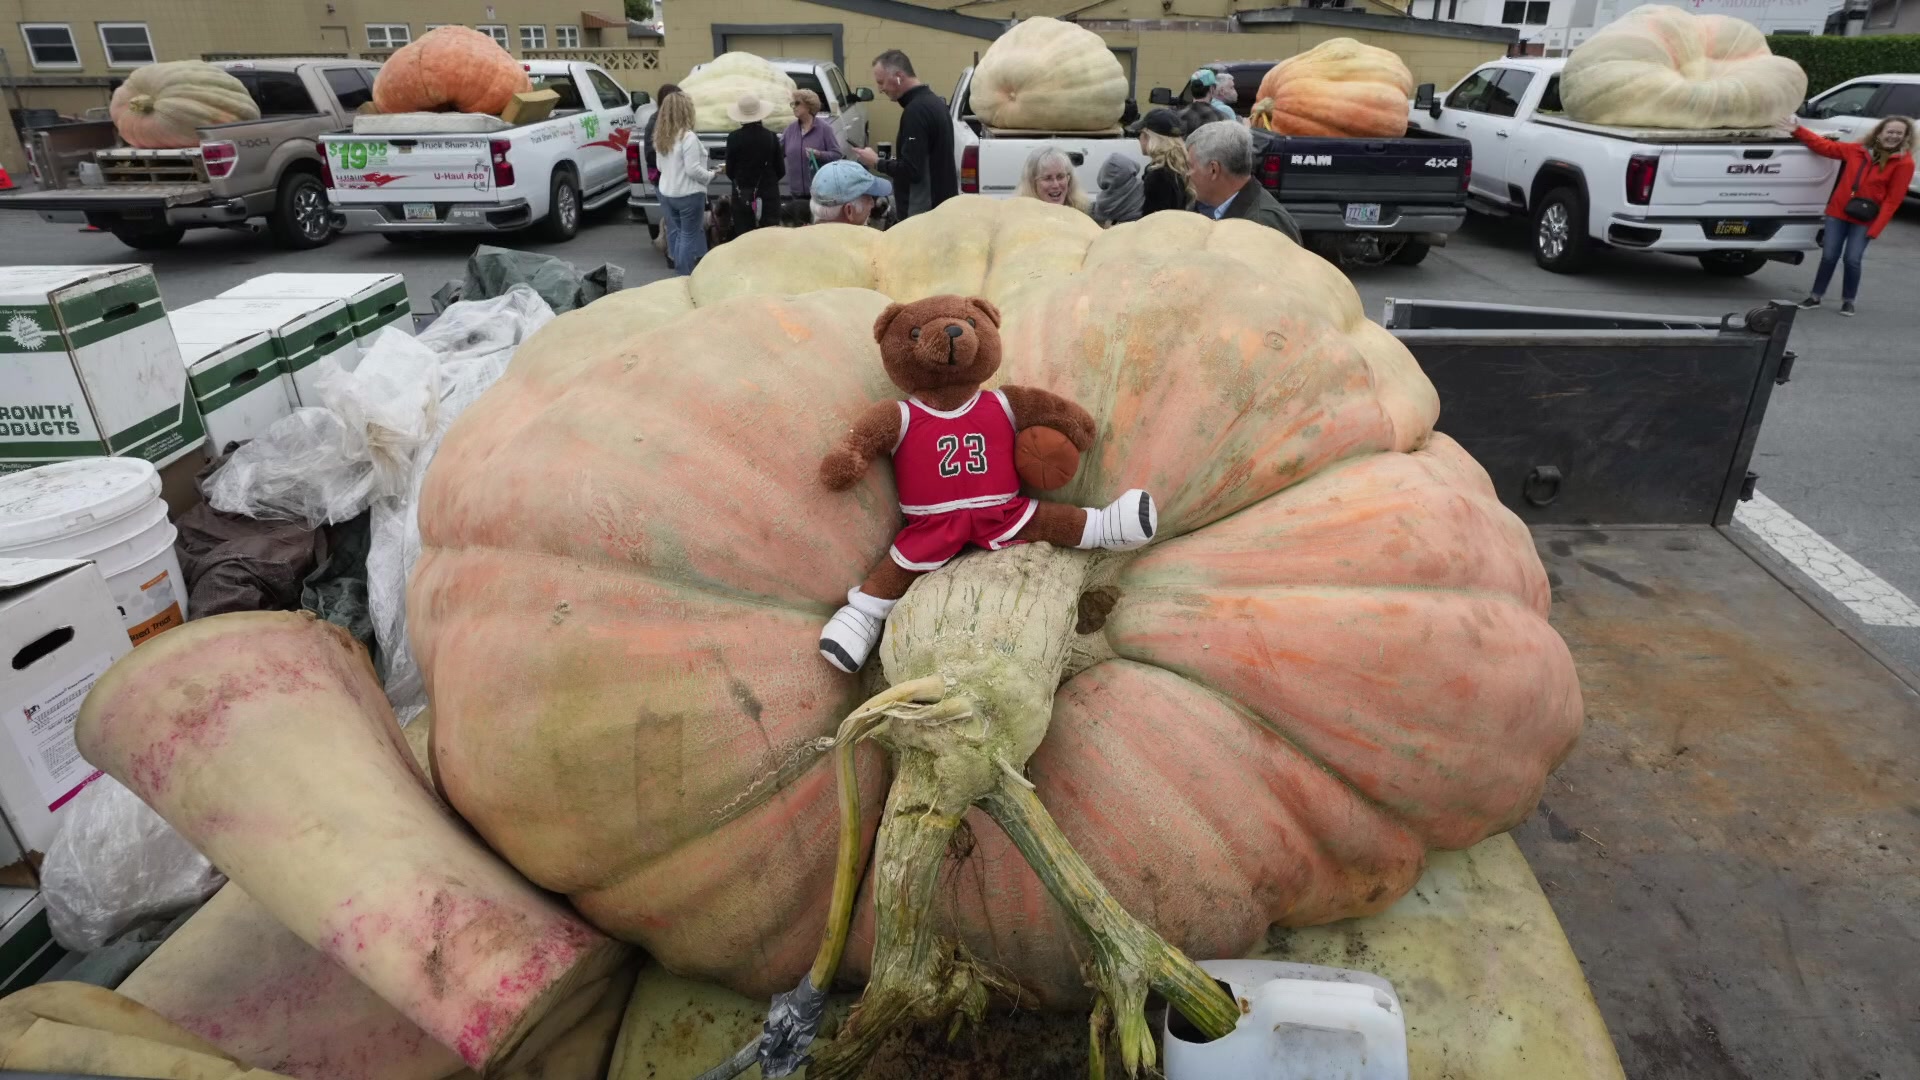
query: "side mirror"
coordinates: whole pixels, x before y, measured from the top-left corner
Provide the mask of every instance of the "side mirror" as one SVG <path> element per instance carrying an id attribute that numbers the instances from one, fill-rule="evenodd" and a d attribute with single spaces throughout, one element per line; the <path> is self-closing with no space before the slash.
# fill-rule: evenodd
<path id="1" fill-rule="evenodd" d="M 1416 108 L 1425 111 L 1431 118 L 1438 119 L 1441 115 L 1444 103 L 1442 98 L 1437 95 L 1434 84 L 1422 84 L 1416 88 Z"/>
<path id="2" fill-rule="evenodd" d="M 1153 106 L 1172 106 L 1174 102 L 1173 92 L 1168 88 L 1164 87 L 1155 87 L 1150 92 L 1148 101 Z"/>
<path id="3" fill-rule="evenodd" d="M 645 91 L 632 91 L 630 94 L 630 101 L 631 107 L 638 109 L 650 103 L 651 99 L 650 95 Z"/>
<path id="4" fill-rule="evenodd" d="M 1810 98 L 1801 104 L 1796 111 L 1799 116 L 1808 119 L 1824 119 L 1820 109 Z"/>
<path id="5" fill-rule="evenodd" d="M 859 87 L 854 92 L 854 97 L 856 101 L 863 102 L 870 102 L 874 100 L 874 93 L 871 87 Z"/>

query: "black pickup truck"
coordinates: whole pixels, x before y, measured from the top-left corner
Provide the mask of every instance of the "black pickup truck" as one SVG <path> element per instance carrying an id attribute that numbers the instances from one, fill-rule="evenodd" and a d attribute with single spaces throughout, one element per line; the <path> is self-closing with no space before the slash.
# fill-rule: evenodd
<path id="1" fill-rule="evenodd" d="M 1343 265 L 1416 264 L 1464 223 L 1473 147 L 1467 140 L 1412 129 L 1404 137 L 1380 139 L 1277 135 L 1254 128 L 1255 174 L 1296 220 L 1310 248 Z M 1240 100 L 1233 108 L 1244 117 L 1252 109 L 1260 78 L 1274 63 L 1251 61 L 1207 65 L 1234 77 Z M 1154 106 L 1178 106 L 1171 90 L 1155 88 L 1148 99 Z M 1434 86 L 1423 84 L 1416 100 L 1432 100 Z"/>

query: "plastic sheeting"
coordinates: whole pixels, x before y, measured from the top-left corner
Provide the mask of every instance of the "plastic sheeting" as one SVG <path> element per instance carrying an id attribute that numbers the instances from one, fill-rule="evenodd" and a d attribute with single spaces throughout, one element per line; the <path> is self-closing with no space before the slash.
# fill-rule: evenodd
<path id="1" fill-rule="evenodd" d="M 97 950 L 125 929 L 147 919 L 169 915 L 206 900 L 226 879 L 193 847 L 133 793 L 109 776 L 100 776 L 73 800 L 40 868 L 52 935 L 65 949 L 82 952 Z"/>
<path id="2" fill-rule="evenodd" d="M 624 287 L 625 273 L 623 267 L 608 263 L 584 272 L 556 256 L 481 245 L 467 261 L 465 279 L 457 292 L 460 299 L 472 301 L 502 296 L 515 285 L 523 284 L 532 287 L 557 314 L 571 311 Z"/>

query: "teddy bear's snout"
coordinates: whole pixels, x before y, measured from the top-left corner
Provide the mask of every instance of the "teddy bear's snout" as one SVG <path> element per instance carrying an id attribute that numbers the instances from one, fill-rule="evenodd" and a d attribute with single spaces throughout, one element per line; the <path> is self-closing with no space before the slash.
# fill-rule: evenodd
<path id="1" fill-rule="evenodd" d="M 956 339 L 962 336 L 964 332 L 960 326 L 956 325 L 950 325 L 944 329 L 948 337 Z"/>

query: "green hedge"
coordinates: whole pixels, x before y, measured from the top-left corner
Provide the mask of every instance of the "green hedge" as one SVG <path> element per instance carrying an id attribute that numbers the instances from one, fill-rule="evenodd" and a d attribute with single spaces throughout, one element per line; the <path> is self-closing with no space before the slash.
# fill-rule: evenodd
<path id="1" fill-rule="evenodd" d="M 1798 61 L 1808 75 L 1808 97 L 1815 96 L 1844 81 L 1866 75 L 1920 72 L 1920 35 L 1836 36 L 1772 35 L 1766 40 L 1773 53 Z"/>

